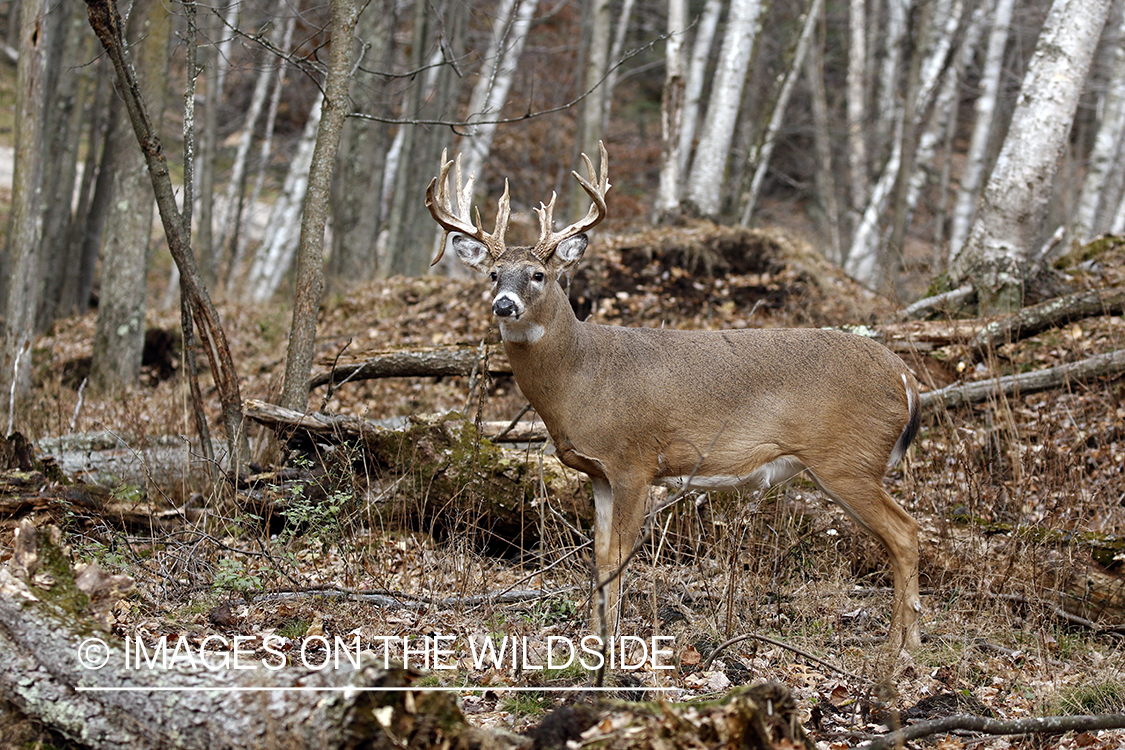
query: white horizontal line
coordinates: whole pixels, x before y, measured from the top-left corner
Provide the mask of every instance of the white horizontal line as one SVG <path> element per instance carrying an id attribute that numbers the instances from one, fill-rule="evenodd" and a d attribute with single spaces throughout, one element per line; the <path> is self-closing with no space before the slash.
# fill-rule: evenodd
<path id="1" fill-rule="evenodd" d="M 117 687 L 95 686 L 77 686 L 75 691 L 82 692 L 251 692 L 276 691 L 323 692 L 478 692 L 491 690 L 499 692 L 567 692 L 630 691 L 638 690 L 663 692 L 677 690 L 673 687 L 588 687 L 572 686 L 550 687 L 506 686 L 407 687 L 339 686 L 314 687 L 310 686 L 218 686 L 214 687 L 194 686 L 123 686 Z"/>

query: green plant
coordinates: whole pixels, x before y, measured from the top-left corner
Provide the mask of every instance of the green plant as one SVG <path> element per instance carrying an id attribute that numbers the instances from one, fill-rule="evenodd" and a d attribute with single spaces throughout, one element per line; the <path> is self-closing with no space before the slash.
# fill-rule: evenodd
<path id="1" fill-rule="evenodd" d="M 541 691 L 528 691 L 526 692 L 518 692 L 501 700 L 499 706 L 502 711 L 507 711 L 515 718 L 534 717 L 544 714 L 547 709 L 547 696 Z"/>
<path id="2" fill-rule="evenodd" d="M 234 558 L 223 558 L 218 561 L 218 570 L 213 579 L 212 586 L 216 589 L 237 593 L 249 600 L 254 592 L 260 590 L 262 585 L 259 577 L 247 571 L 242 561 Z"/>

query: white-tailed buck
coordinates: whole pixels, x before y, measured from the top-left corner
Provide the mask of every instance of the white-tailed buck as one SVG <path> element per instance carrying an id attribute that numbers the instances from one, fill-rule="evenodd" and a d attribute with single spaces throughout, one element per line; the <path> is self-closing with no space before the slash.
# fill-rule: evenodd
<path id="1" fill-rule="evenodd" d="M 450 234 L 456 255 L 470 268 L 490 274 L 493 284 L 493 308 L 516 381 L 545 424 L 562 462 L 591 476 L 596 510 L 595 546 L 598 582 L 613 575 L 633 548 L 643 528 L 649 484 L 713 488 L 749 485 L 760 488 L 787 480 L 802 471 L 882 543 L 890 557 L 895 590 L 890 637 L 892 648 L 914 649 L 920 645 L 917 524 L 888 494 L 881 483 L 887 468 L 902 456 L 918 429 L 918 383 L 901 360 L 882 345 L 857 335 L 829 330 L 801 329 L 690 331 L 617 327 L 578 321 L 559 280 L 583 258 L 589 230 L 606 217 L 607 155 L 602 145 L 600 175 L 583 153 L 589 179 L 573 173 L 593 202 L 585 218 L 559 231 L 553 231 L 554 198 L 537 209 L 541 235 L 533 247 L 506 247 L 505 238 L 509 217 L 509 194 L 505 186 L 493 233 L 485 233 L 479 216 L 469 220 L 473 177 L 462 187 L 460 163 L 443 160 L 439 175 L 427 189 L 426 203 L 435 220 Z M 611 630 L 617 626 L 620 577 L 608 586 L 606 614 Z M 454 166 L 456 210 L 452 204 L 448 181 Z"/>

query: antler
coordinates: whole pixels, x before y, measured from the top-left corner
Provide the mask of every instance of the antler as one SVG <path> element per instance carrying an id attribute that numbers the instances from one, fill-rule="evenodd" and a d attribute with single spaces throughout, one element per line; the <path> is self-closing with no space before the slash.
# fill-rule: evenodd
<path id="1" fill-rule="evenodd" d="M 438 177 L 431 181 L 427 189 L 425 203 L 435 221 L 445 230 L 442 238 L 440 251 L 430 266 L 439 262 L 443 255 L 448 235 L 452 232 L 462 233 L 483 243 L 493 258 L 498 258 L 505 251 L 505 236 L 509 221 L 510 203 L 507 180 L 504 192 L 499 201 L 496 221 L 493 234 L 484 232 L 478 209 L 474 224 L 467 221 L 471 208 L 475 173 L 470 176 L 467 183 L 463 186 L 459 153 L 452 162 L 447 159 L 447 151 L 443 150 L 441 167 Z M 453 167 L 456 186 L 457 212 L 453 212 L 450 198 L 448 180 L 450 167 Z"/>
<path id="2" fill-rule="evenodd" d="M 575 171 L 573 175 L 592 200 L 592 205 L 583 219 L 557 232 L 552 231 L 553 225 L 553 212 L 556 196 L 553 192 L 550 202 L 535 209 L 540 223 L 540 236 L 532 252 L 541 260 L 545 260 L 552 254 L 559 243 L 575 235 L 589 230 L 601 222 L 607 215 L 605 196 L 611 186 L 608 180 L 608 156 L 603 143 L 599 141 L 600 159 L 600 176 L 595 173 L 591 160 L 584 152 L 581 156 L 585 162 L 589 179 L 585 179 Z"/>

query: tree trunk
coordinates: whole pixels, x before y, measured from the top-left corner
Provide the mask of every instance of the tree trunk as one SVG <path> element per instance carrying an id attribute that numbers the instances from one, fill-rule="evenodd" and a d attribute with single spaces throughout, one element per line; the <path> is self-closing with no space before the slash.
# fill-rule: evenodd
<path id="1" fill-rule="evenodd" d="M 762 144 L 751 157 L 749 162 L 755 165 L 740 223 L 744 226 L 749 226 L 769 164 L 792 92 L 805 60 L 807 52 L 823 6 L 823 0 L 811 0 L 810 6 L 806 13 L 798 41 L 783 82 L 773 107 L 769 123 L 763 137 Z"/>
<path id="2" fill-rule="evenodd" d="M 1109 0 L 1055 0 L 1047 17 L 1023 81 L 1017 106 L 1003 147 L 982 196 L 977 219 L 961 252 L 952 260 L 952 276 L 970 280 L 976 288 L 982 310 L 987 313 L 1012 311 L 1022 305 L 1024 276 L 1030 261 L 1029 252 L 1037 246 L 1058 166 L 1067 147 L 1068 135 L 1081 92 L 1108 10 Z"/>
<path id="3" fill-rule="evenodd" d="M 300 244 L 297 255 L 296 293 L 287 349 L 285 372 L 279 402 L 282 406 L 301 411 L 307 407 L 312 358 L 314 353 L 316 326 L 324 284 L 322 269 L 325 225 L 327 220 L 331 185 L 344 121 L 350 106 L 348 95 L 351 71 L 353 43 L 352 36 L 358 13 L 356 0 L 330 0 L 330 33 L 331 45 L 322 106 L 323 111 L 310 167 L 308 189 L 302 213 Z"/>
<path id="4" fill-rule="evenodd" d="M 135 385 L 139 379 L 145 332 L 145 299 L 149 248 L 151 244 L 153 216 L 153 197 L 144 153 L 136 146 L 131 123 L 126 119 L 119 119 L 114 135 L 115 149 L 122 157 L 115 172 L 102 261 L 102 279 L 90 377 L 91 385 L 98 390 L 110 392 Z M 138 57 L 140 96 L 150 104 L 153 120 L 159 124 L 164 109 L 171 31 L 171 14 L 163 4 L 152 0 L 138 0 L 131 11 L 127 33 L 130 38 L 143 40 L 133 48 Z"/>
<path id="5" fill-rule="evenodd" d="M 847 144 L 851 211 L 858 215 L 868 202 L 868 165 L 866 135 L 867 117 L 866 54 L 867 41 L 866 0 L 852 0 L 849 4 L 849 37 L 846 85 L 847 95 Z"/>
<path id="6" fill-rule="evenodd" d="M 833 264 L 842 265 L 843 259 L 840 232 L 841 218 L 833 160 L 827 93 L 824 81 L 824 31 L 814 43 L 806 65 L 806 74 L 810 91 L 816 164 L 814 176 L 818 208 L 818 218 L 824 235 L 828 236 L 828 249 L 820 251 Z M 823 30 L 824 24 L 824 11 L 823 6 L 818 22 Z"/>
<path id="7" fill-rule="evenodd" d="M 683 122 L 679 142 L 679 176 L 680 182 L 677 186 L 677 198 L 682 201 L 684 184 L 687 178 L 699 121 L 699 114 L 706 79 L 707 67 L 723 6 L 722 0 L 707 0 L 701 14 L 695 24 L 696 29 L 689 66 L 685 82 Z"/>
<path id="8" fill-rule="evenodd" d="M 348 118 L 344 126 L 338 170 L 333 190 L 332 211 L 332 249 L 328 261 L 326 280 L 330 293 L 345 294 L 354 286 L 375 276 L 378 262 L 376 249 L 379 231 L 384 219 L 382 196 L 388 135 L 387 125 L 360 118 Z M 371 2 L 362 10 L 357 21 L 356 35 L 365 50 L 361 67 L 390 69 L 393 13 L 386 2 Z M 366 76 L 358 70 L 352 82 L 352 98 L 359 99 L 362 91 L 372 91 L 363 111 L 386 114 L 386 106 L 379 95 L 386 94 L 377 76 Z"/>
<path id="9" fill-rule="evenodd" d="M 661 104 L 661 119 L 662 145 L 659 186 L 655 204 L 657 216 L 662 222 L 675 217 L 679 211 L 679 188 L 681 181 L 681 133 L 683 128 L 685 84 L 684 36 L 687 28 L 687 0 L 668 0 L 668 21 L 665 54 L 665 78 Z"/>
<path id="10" fill-rule="evenodd" d="M 15 410 L 30 389 L 31 347 L 42 287 L 39 271 L 39 257 L 42 235 L 42 185 L 46 111 L 50 93 L 47 88 L 48 54 L 51 45 L 50 24 L 45 20 L 50 6 L 45 0 L 25 0 L 19 4 L 19 59 L 17 69 L 15 158 L 6 268 L 8 282 L 6 286 L 3 359 L 0 363 L 0 414 L 6 417 L 0 427 L 10 432 L 17 423 Z"/>
<path id="11" fill-rule="evenodd" d="M 609 65 L 611 27 L 610 0 L 588 0 L 584 19 L 588 24 L 588 41 L 583 79 L 586 96 L 582 99 L 581 109 L 579 150 L 589 155 L 598 153 L 598 144 L 602 140 L 605 128 L 606 101 L 608 96 L 605 80 Z M 576 221 L 586 212 L 587 196 L 577 181 L 570 184 L 570 198 L 566 212 L 570 221 Z"/>
<path id="12" fill-rule="evenodd" d="M 717 217 L 721 210 L 721 199 L 730 147 L 734 134 L 749 62 L 758 30 L 758 19 L 761 9 L 760 0 L 732 0 L 719 62 L 715 75 L 700 142 L 697 148 L 687 188 L 686 200 L 692 213 L 707 217 Z"/>
<path id="13" fill-rule="evenodd" d="M 1112 196 L 1120 191 L 1111 189 L 1115 182 L 1120 187 L 1121 175 L 1113 173 L 1121 168 L 1120 156 L 1125 135 L 1125 13 L 1116 0 L 1116 25 L 1106 27 L 1107 43 L 1112 49 L 1112 62 L 1105 91 L 1102 117 L 1087 165 L 1087 171 L 1068 232 L 1070 242 L 1085 244 L 1095 236 L 1110 231 L 1113 216 L 1112 207 L 1118 203 Z"/>
<path id="14" fill-rule="evenodd" d="M 974 105 L 975 117 L 973 129 L 953 213 L 949 249 L 949 258 L 956 257 L 960 252 L 976 214 L 976 206 L 983 177 L 987 172 L 986 163 L 990 136 L 993 131 L 1005 47 L 1007 42 L 1014 4 L 1014 0 L 997 0 L 979 87 L 980 92 Z"/>
<path id="15" fill-rule="evenodd" d="M 291 160 L 282 191 L 273 204 L 266 234 L 257 251 L 247 275 L 243 296 L 244 301 L 260 303 L 270 299 L 279 287 L 292 262 L 299 240 L 298 231 L 301 207 L 308 187 L 309 173 L 322 111 L 323 98 L 319 96 L 310 111 L 294 155 Z"/>

